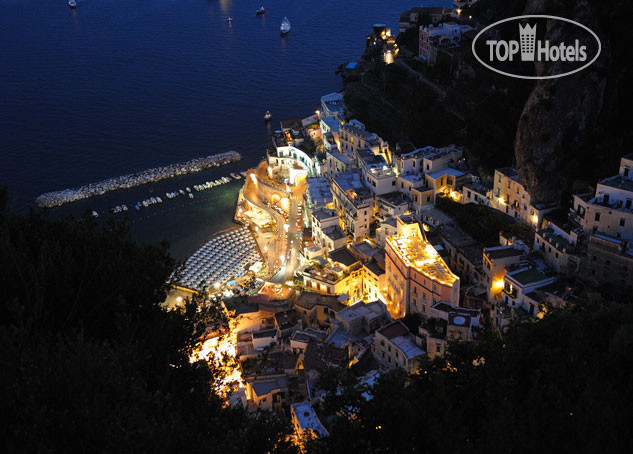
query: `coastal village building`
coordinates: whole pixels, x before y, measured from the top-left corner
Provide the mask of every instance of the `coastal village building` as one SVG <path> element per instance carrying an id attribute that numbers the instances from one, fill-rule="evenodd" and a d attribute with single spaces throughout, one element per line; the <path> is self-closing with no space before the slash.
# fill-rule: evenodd
<path id="1" fill-rule="evenodd" d="M 428 173 L 426 175 L 427 186 L 433 191 L 435 197 L 434 202 L 438 194 L 449 196 L 458 201 L 463 184 L 469 179 L 466 174 L 456 169 L 450 168 L 446 168 L 444 169 Z"/>
<path id="2" fill-rule="evenodd" d="M 258 409 L 268 411 L 279 410 L 287 403 L 288 395 L 288 377 L 284 374 L 277 374 L 259 378 L 259 377 L 246 380 L 245 388 L 246 396 L 248 400 L 249 409 Z"/>
<path id="3" fill-rule="evenodd" d="M 366 149 L 375 155 L 381 155 L 387 163 L 391 163 L 391 155 L 389 151 L 388 144 L 381 139 L 378 135 L 367 131 L 364 124 L 357 120 L 353 120 L 341 126 L 339 133 L 341 148 L 341 152 L 350 156 L 355 156 L 359 149 Z"/>
<path id="4" fill-rule="evenodd" d="M 339 146 L 339 131 L 342 124 L 340 120 L 336 117 L 330 116 L 322 116 L 319 121 L 319 125 L 323 139 L 323 150 L 326 152 L 333 150 L 338 150 Z"/>
<path id="5" fill-rule="evenodd" d="M 383 156 L 372 153 L 369 149 L 357 149 L 355 155 L 362 173 L 362 180 L 372 193 L 379 195 L 388 193 L 396 190 L 396 182 L 397 176 L 393 167 L 387 164 Z"/>
<path id="6" fill-rule="evenodd" d="M 424 7 L 420 6 L 418 7 L 414 7 L 400 15 L 399 22 L 399 32 L 401 33 L 407 30 L 416 28 L 420 25 L 420 21 L 425 17 L 427 17 L 431 24 L 436 24 L 443 20 L 450 10 L 446 10 L 442 7 Z"/>
<path id="7" fill-rule="evenodd" d="M 335 92 L 321 97 L 321 102 L 320 117 L 335 117 L 342 121 L 345 117 L 346 109 L 344 102 L 344 97 L 343 93 L 337 93 Z"/>
<path id="8" fill-rule="evenodd" d="M 377 220 L 380 220 L 406 214 L 409 212 L 409 203 L 405 195 L 400 192 L 389 192 L 387 193 L 376 196 L 376 210 L 375 215 Z"/>
<path id="9" fill-rule="evenodd" d="M 386 243 L 386 238 L 397 233 L 397 217 L 389 217 L 387 218 L 379 219 L 378 221 L 379 223 L 375 233 L 375 242 L 380 246 L 384 248 Z"/>
<path id="10" fill-rule="evenodd" d="M 461 161 L 463 157 L 463 150 L 457 146 L 451 145 L 440 149 L 430 146 L 417 149 L 399 156 L 395 160 L 395 164 L 398 175 L 397 186 L 398 190 L 406 195 L 412 203 L 412 208 L 417 212 L 426 207 L 433 205 L 437 194 L 455 195 L 468 180 L 468 175 L 455 168 Z"/>
<path id="11" fill-rule="evenodd" d="M 418 217 L 422 223 L 425 231 L 438 226 L 445 224 L 452 223 L 453 219 L 442 211 L 436 208 L 432 205 L 430 205 L 425 207 L 417 212 Z"/>
<path id="12" fill-rule="evenodd" d="M 348 355 L 352 360 L 355 356 L 358 361 L 370 348 L 373 341 L 373 333 L 378 329 L 392 322 L 392 320 L 387 308 L 381 301 L 373 301 L 369 303 L 360 301 L 338 312 L 330 328 L 330 334 L 326 341 L 338 347 L 344 347 L 348 349 Z"/>
<path id="13" fill-rule="evenodd" d="M 414 336 L 410 333 L 408 328 L 400 321 L 396 321 L 386 326 L 375 331 L 374 355 L 384 368 L 388 369 L 397 368 L 404 370 L 408 373 L 412 373 L 420 367 L 421 361 L 425 356 L 425 352 L 416 344 Z"/>
<path id="14" fill-rule="evenodd" d="M 304 288 L 310 291 L 324 294 L 339 295 L 346 294 L 353 300 L 362 299 L 362 288 L 363 266 L 360 260 L 350 253 L 346 247 L 342 247 L 329 253 L 327 262 L 322 265 L 319 263 L 313 263 L 307 266 L 304 270 L 299 272 L 302 279 Z"/>
<path id="15" fill-rule="evenodd" d="M 346 245 L 348 240 L 347 236 L 339 226 L 339 218 L 336 211 L 323 208 L 312 212 L 312 237 L 315 244 L 321 250 L 332 251 L 340 248 Z"/>
<path id="16" fill-rule="evenodd" d="M 612 286 L 622 295 L 629 295 L 633 288 L 633 283 L 631 277 L 633 274 L 633 242 L 613 237 L 599 233 L 595 233 L 589 237 L 586 251 L 584 255 L 581 259 L 581 266 L 580 275 L 595 284 L 607 284 Z"/>
<path id="17" fill-rule="evenodd" d="M 454 22 L 446 22 L 435 25 L 431 24 L 427 26 L 420 26 L 419 31 L 419 57 L 430 65 L 434 65 L 436 58 L 436 52 L 434 52 L 434 46 L 446 46 L 457 43 L 461 40 L 462 28 L 463 27 Z"/>
<path id="18" fill-rule="evenodd" d="M 381 54 L 383 62 L 388 65 L 394 63 L 396 57 L 399 51 L 395 36 L 392 36 L 391 30 L 387 28 L 385 24 L 373 24 L 373 32 L 366 37 L 366 50 L 371 48 L 375 53 L 377 50 Z"/>
<path id="19" fill-rule="evenodd" d="M 327 336 L 327 331 L 319 330 L 311 328 L 307 328 L 303 330 L 298 330 L 293 333 L 290 338 L 290 351 L 296 354 L 304 353 L 309 343 L 314 341 L 321 342 L 325 340 Z"/>
<path id="20" fill-rule="evenodd" d="M 460 162 L 463 156 L 463 150 L 455 145 L 450 145 L 446 147 L 438 148 L 430 146 L 413 150 L 413 151 L 398 156 L 395 161 L 399 174 L 411 172 L 419 175 L 438 171 L 455 165 Z"/>
<path id="21" fill-rule="evenodd" d="M 480 326 L 479 319 L 479 311 L 462 308 L 456 308 L 445 303 L 440 303 L 434 306 L 433 316 L 421 324 L 418 329 L 418 335 L 416 339 L 417 344 L 427 352 L 426 354 L 429 359 L 444 356 L 448 348 L 448 343 L 455 340 L 470 341 L 476 338 L 476 333 Z M 441 317 L 437 317 L 438 313 Z"/>
<path id="22" fill-rule="evenodd" d="M 577 235 L 572 235 L 555 224 L 546 220 L 544 228 L 536 232 L 534 243 L 533 251 L 540 251 L 546 263 L 558 273 L 563 271 L 574 272 L 579 271 L 580 263 L 579 257 L 575 256 Z"/>
<path id="23" fill-rule="evenodd" d="M 522 221 L 537 230 L 541 227 L 544 215 L 556 208 L 554 204 L 542 204 L 532 198 L 527 190 L 525 185 L 514 168 L 508 167 L 495 169 L 494 182 L 491 201 L 492 207 Z"/>
<path id="24" fill-rule="evenodd" d="M 497 330 L 502 333 L 509 324 L 513 318 L 517 318 L 535 316 L 539 316 L 541 309 L 539 303 L 530 295 L 536 290 L 554 283 L 557 279 L 557 275 L 551 270 L 542 270 L 529 266 L 506 272 L 504 279 L 504 286 L 500 300 L 495 302 L 493 306 L 493 312 L 494 316 L 493 321 Z"/>
<path id="25" fill-rule="evenodd" d="M 301 402 L 290 405 L 291 419 L 295 432 L 297 445 L 303 446 L 304 442 L 309 439 L 324 437 L 329 436 L 329 432 L 325 428 L 319 419 L 311 405 L 307 402 Z"/>
<path id="26" fill-rule="evenodd" d="M 410 172 L 399 174 L 396 184 L 397 188 L 409 201 L 412 207 L 416 212 L 420 210 L 424 207 L 432 205 L 434 198 L 434 190 L 428 187 L 426 178 L 422 175 Z"/>
<path id="27" fill-rule="evenodd" d="M 633 287 L 630 277 L 633 269 L 633 153 L 621 158 L 618 175 L 603 179 L 598 183 L 594 194 L 582 195 L 575 195 L 570 218 L 589 239 L 584 239 L 585 250 L 581 253 L 580 276 L 595 284 L 608 284 L 621 294 L 627 294 Z"/>
<path id="28" fill-rule="evenodd" d="M 344 173 L 356 168 L 356 162 L 352 156 L 340 152 L 338 148 L 326 150 L 326 174 L 331 178 L 336 178 L 339 174 Z"/>
<path id="29" fill-rule="evenodd" d="M 328 252 L 337 249 L 344 247 L 348 241 L 348 237 L 338 225 L 333 225 L 335 226 L 327 227 L 322 230 L 323 246 Z"/>
<path id="30" fill-rule="evenodd" d="M 328 205 L 332 205 L 333 201 L 332 193 L 329 180 L 323 177 L 306 178 L 306 190 L 305 197 L 307 208 L 310 210 L 316 210 L 328 207 Z"/>
<path id="31" fill-rule="evenodd" d="M 361 174 L 357 171 L 351 171 L 339 175 L 333 179 L 331 187 L 334 206 L 341 220 L 341 226 L 344 231 L 353 238 L 355 242 L 369 236 L 369 226 L 373 221 L 374 201 L 373 194 L 361 183 Z"/>
<path id="32" fill-rule="evenodd" d="M 489 197 L 489 191 L 491 194 L 491 190 L 482 184 L 478 181 L 472 181 L 472 175 L 471 177 L 471 181 L 463 185 L 462 189 L 462 193 L 461 202 L 465 204 L 469 203 L 473 203 L 487 206 L 491 206 L 491 201 Z"/>
<path id="33" fill-rule="evenodd" d="M 599 233 L 628 241 L 633 240 L 633 154 L 622 157 L 618 175 L 601 180 L 597 185 L 595 193 L 591 196 L 574 195 L 574 206 L 575 218 L 586 233 Z"/>
<path id="34" fill-rule="evenodd" d="M 513 266 L 522 265 L 527 266 L 528 263 L 525 250 L 512 246 L 497 246 L 483 249 L 483 263 L 484 283 L 487 288 L 487 298 L 489 302 L 495 300 L 500 296 L 505 285 L 504 279 L 507 269 Z"/>
<path id="35" fill-rule="evenodd" d="M 307 291 L 303 291 L 296 301 L 295 306 L 303 320 L 305 325 L 311 327 L 323 327 L 327 328 L 338 312 L 346 307 L 339 299 L 336 295 L 323 295 L 318 293 Z"/>
<path id="36" fill-rule="evenodd" d="M 401 316 L 411 313 L 418 313 L 427 318 L 431 306 L 440 301 L 444 301 L 454 305 L 459 305 L 459 292 L 460 280 L 449 268 L 426 238 L 417 221 L 411 216 L 402 216 L 398 218 L 397 233 L 386 239 L 386 266 L 387 298 L 392 307 L 392 311 Z"/>

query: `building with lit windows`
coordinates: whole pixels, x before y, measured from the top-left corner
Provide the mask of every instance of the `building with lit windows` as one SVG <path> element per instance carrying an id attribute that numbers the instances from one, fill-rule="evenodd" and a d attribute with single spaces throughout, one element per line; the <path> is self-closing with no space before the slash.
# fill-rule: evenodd
<path id="1" fill-rule="evenodd" d="M 361 181 L 361 174 L 357 170 L 340 174 L 332 180 L 331 188 L 334 206 L 341 220 L 341 226 L 344 232 L 352 237 L 355 242 L 363 239 L 369 235 L 369 228 L 374 216 L 374 197 L 371 191 L 364 186 Z"/>
<path id="2" fill-rule="evenodd" d="M 520 220 L 538 230 L 542 225 L 544 215 L 556 208 L 555 204 L 548 204 L 540 203 L 531 197 L 524 183 L 519 176 L 515 168 L 508 167 L 495 169 L 494 181 L 494 185 L 492 193 L 491 206 L 496 209 Z"/>
<path id="3" fill-rule="evenodd" d="M 304 289 L 309 291 L 323 294 L 338 295 L 347 294 L 351 300 L 356 301 L 362 298 L 363 292 L 362 281 L 364 272 L 362 262 L 357 258 L 345 247 L 342 247 L 329 253 L 327 262 L 323 265 L 319 263 L 312 263 L 299 272 L 299 275 L 303 281 Z"/>
<path id="4" fill-rule="evenodd" d="M 391 157 L 387 142 L 383 141 L 377 134 L 367 131 L 365 125 L 361 122 L 357 120 L 353 120 L 341 126 L 339 132 L 339 138 L 341 146 L 341 153 L 348 154 L 354 156 L 359 149 L 368 149 L 375 155 L 382 155 L 387 163 L 391 163 Z"/>
<path id="5" fill-rule="evenodd" d="M 337 93 L 335 92 L 321 97 L 321 109 L 320 113 L 321 117 L 336 117 L 342 119 L 345 117 L 346 108 L 344 102 L 344 97 L 343 93 Z"/>
<path id="6" fill-rule="evenodd" d="M 399 216 L 396 234 L 386 239 L 386 269 L 387 297 L 391 312 L 400 316 L 412 313 L 420 313 L 424 318 L 428 317 L 431 306 L 440 301 L 444 301 L 455 306 L 459 305 L 460 278 L 452 272 L 427 239 L 417 220 L 411 216 Z"/>
<path id="7" fill-rule="evenodd" d="M 527 255 L 526 251 L 512 246 L 497 246 L 483 249 L 483 263 L 484 283 L 487 288 L 487 293 L 488 301 L 494 300 L 501 295 L 504 285 L 504 278 L 506 273 L 506 269 L 512 266 L 522 265 L 527 266 Z"/>

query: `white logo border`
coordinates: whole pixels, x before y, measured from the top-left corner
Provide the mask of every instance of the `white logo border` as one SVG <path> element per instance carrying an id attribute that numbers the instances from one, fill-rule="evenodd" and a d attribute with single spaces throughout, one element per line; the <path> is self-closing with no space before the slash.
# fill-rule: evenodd
<path id="1" fill-rule="evenodd" d="M 491 70 L 500 74 L 515 78 L 535 80 L 541 80 L 558 78 L 570 75 L 580 71 L 588 67 L 598 58 L 601 53 L 601 42 L 597 34 L 586 26 L 573 20 L 557 16 L 547 15 L 523 15 L 521 16 L 515 16 L 504 19 L 489 25 L 480 31 L 475 37 L 472 43 L 472 52 L 476 59 L 484 66 Z M 542 76 L 524 76 L 503 71 L 495 68 L 486 63 L 480 58 L 475 49 L 475 44 L 481 35 L 487 30 L 499 24 L 510 21 L 520 19 L 527 19 L 529 18 L 540 18 L 560 20 L 574 24 L 588 31 L 595 39 L 598 44 L 598 50 L 594 58 L 583 66 L 572 71 L 556 75 Z"/>

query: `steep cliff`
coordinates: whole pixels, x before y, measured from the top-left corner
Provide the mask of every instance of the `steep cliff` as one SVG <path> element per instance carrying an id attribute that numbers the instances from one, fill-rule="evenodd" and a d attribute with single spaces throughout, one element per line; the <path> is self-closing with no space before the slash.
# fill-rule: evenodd
<path id="1" fill-rule="evenodd" d="M 631 99 L 631 68 L 629 47 L 633 33 L 625 24 L 625 1 L 566 1 L 528 0 L 523 14 L 549 14 L 570 18 L 587 26 L 597 33 L 602 43 L 602 51 L 598 60 L 588 69 L 567 77 L 538 81 L 528 98 L 518 123 L 515 140 L 515 158 L 517 170 L 533 196 L 542 201 L 558 201 L 569 193 L 575 183 L 585 181 L 594 184 L 596 179 L 612 174 L 620 156 L 629 152 L 632 128 L 628 125 L 630 106 L 625 104 L 625 100 Z M 548 26 L 546 38 L 555 41 L 563 41 L 568 30 L 557 22 Z M 537 72 L 546 70 L 537 66 Z"/>

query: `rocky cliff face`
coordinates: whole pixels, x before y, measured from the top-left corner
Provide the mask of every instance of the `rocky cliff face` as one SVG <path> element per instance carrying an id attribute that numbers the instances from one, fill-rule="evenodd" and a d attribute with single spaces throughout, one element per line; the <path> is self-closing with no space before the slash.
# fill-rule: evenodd
<path id="1" fill-rule="evenodd" d="M 624 23 L 625 19 L 624 1 L 567 1 L 527 0 L 523 14 L 549 14 L 570 18 L 587 26 L 597 33 L 602 43 L 602 51 L 598 60 L 590 67 L 573 75 L 555 79 L 538 81 L 528 98 L 518 123 L 515 140 L 515 158 L 517 170 L 533 196 L 543 202 L 556 201 L 569 192 L 576 182 L 586 180 L 594 184 L 596 179 L 613 174 L 620 156 L 630 152 L 631 127 L 628 123 L 630 108 L 622 102 L 631 92 L 631 66 L 628 48 L 631 42 L 631 32 Z M 564 40 L 568 30 L 558 22 L 548 24 L 546 38 L 555 42 Z M 537 67 L 542 74 L 545 69 Z"/>

